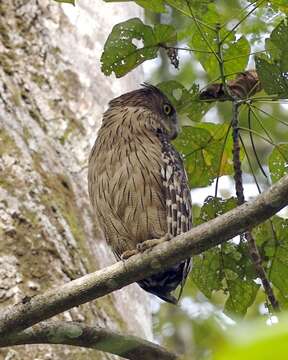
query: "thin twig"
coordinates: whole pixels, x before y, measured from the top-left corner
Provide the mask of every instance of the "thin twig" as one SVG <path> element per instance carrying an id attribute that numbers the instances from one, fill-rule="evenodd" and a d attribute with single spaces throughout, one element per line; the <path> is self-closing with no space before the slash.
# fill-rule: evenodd
<path id="1" fill-rule="evenodd" d="M 243 184 L 241 164 L 240 154 L 239 133 L 238 117 L 239 105 L 235 100 L 232 104 L 232 109 L 233 113 L 232 120 L 233 151 L 234 176 L 238 205 L 242 205 L 245 201 Z M 265 271 L 262 265 L 261 257 L 257 247 L 256 242 L 252 234 L 252 227 L 248 227 L 244 235 L 245 238 L 248 244 L 249 252 L 256 271 L 257 275 L 260 279 L 265 292 L 269 300 L 274 311 L 279 311 L 279 304 L 275 296 L 272 288 L 270 284 Z"/>
<path id="2" fill-rule="evenodd" d="M 249 133 L 249 135 L 251 144 L 256 160 L 261 171 L 265 178 L 267 178 L 267 175 L 264 169 L 258 156 L 258 155 L 254 141 L 253 136 L 251 130 Z M 248 127 L 250 130 L 252 129 L 251 122 L 251 108 L 249 105 L 248 110 Z"/>
<path id="3" fill-rule="evenodd" d="M 276 144 L 268 139 L 260 133 L 253 129 L 251 129 L 241 126 L 239 126 L 239 129 L 245 131 L 250 132 L 256 135 L 268 143 L 272 145 L 277 148 L 277 144 Z"/>
<path id="4" fill-rule="evenodd" d="M 242 8 L 239 14 L 239 17 L 250 7 L 259 1 L 260 0 L 253 0 L 255 1 L 250 1 L 252 2 L 246 5 L 246 6 Z M 228 23 L 232 20 L 229 18 L 230 19 L 225 22 L 226 23 L 221 24 L 221 28 L 227 27 Z"/>
<path id="5" fill-rule="evenodd" d="M 261 127 L 272 144 L 274 142 L 273 139 L 269 133 L 263 125 L 261 119 L 260 121 L 260 117 L 257 114 L 252 108 L 251 110 L 254 116 L 258 123 Z M 276 146 L 275 146 L 277 150 L 284 160 L 285 161 L 287 162 L 288 160 L 285 154 L 285 153 L 282 152 L 280 147 L 276 144 Z"/>
<path id="6" fill-rule="evenodd" d="M 269 281 L 266 273 L 262 265 L 262 262 L 261 257 L 254 238 L 252 235 L 252 230 L 250 229 L 245 233 L 245 237 L 247 241 L 249 248 L 249 252 L 253 262 L 257 274 L 260 279 L 265 292 L 267 296 L 274 311 L 279 311 L 280 309 L 279 304 L 274 294 L 273 290 Z"/>
<path id="7" fill-rule="evenodd" d="M 285 121 L 281 119 L 277 118 L 264 110 L 256 106 L 251 104 L 250 106 L 257 110 L 261 112 L 265 115 L 276 121 L 278 121 L 282 124 L 286 126 L 288 126 L 288 122 Z"/>
<path id="8" fill-rule="evenodd" d="M 240 154 L 239 133 L 238 120 L 239 104 L 235 101 L 233 101 L 232 106 L 232 128 L 233 148 L 232 152 L 233 156 L 234 176 L 235 183 L 236 193 L 238 204 L 238 205 L 242 205 L 244 202 L 244 191 L 242 179 L 242 174 Z"/>
<path id="9" fill-rule="evenodd" d="M 225 35 L 222 39 L 222 45 L 226 39 L 236 30 L 238 26 L 250 16 L 262 3 L 266 1 L 267 0 L 262 0 L 243 17 L 238 23 L 236 23 L 234 27 L 228 32 Z"/>
<path id="10" fill-rule="evenodd" d="M 261 53 L 266 52 L 268 51 L 266 50 L 260 50 L 258 51 L 252 52 L 248 54 L 245 54 L 229 58 L 223 60 L 223 62 L 227 62 L 231 61 L 244 57 L 250 56 Z"/>
<path id="11" fill-rule="evenodd" d="M 186 3 L 189 9 L 191 15 L 196 25 L 198 31 L 203 40 L 206 44 L 210 50 L 214 55 L 218 61 L 219 63 L 220 59 L 218 57 L 218 55 L 209 42 L 206 36 L 202 30 L 201 27 L 198 22 L 195 16 L 191 7 L 190 3 L 186 0 Z M 214 30 L 215 32 L 215 29 Z"/>
<path id="12" fill-rule="evenodd" d="M 273 254 L 271 263 L 269 267 L 268 276 L 268 278 L 270 278 L 272 269 L 277 255 L 278 248 L 277 246 L 278 242 L 276 233 L 272 219 L 271 218 L 267 221 L 269 221 L 270 226 L 275 245 L 275 249 L 274 254 Z M 258 183 L 255 173 L 253 169 L 252 164 L 245 146 L 243 139 L 241 138 L 241 134 L 239 134 L 239 137 L 246 156 L 252 175 L 257 188 L 259 194 L 263 193 L 262 192 L 259 184 Z M 267 294 L 265 293 L 267 297 L 268 301 L 267 302 L 268 304 L 269 299 Z"/>
<path id="13" fill-rule="evenodd" d="M 221 39 L 220 36 L 220 25 L 217 25 L 216 29 L 217 29 L 216 37 L 217 47 L 217 51 L 218 59 L 217 57 L 219 67 L 220 75 L 222 82 L 223 87 L 225 95 L 232 100 L 234 98 L 233 97 L 229 88 L 227 85 L 225 71 L 224 66 L 224 62 L 222 44 L 223 44 Z"/>
<path id="14" fill-rule="evenodd" d="M 181 47 L 169 46 L 162 44 L 160 44 L 160 48 L 161 47 L 165 49 L 172 49 L 176 50 L 192 52 L 196 52 L 203 53 L 212 54 L 212 52 L 207 50 L 197 49 L 187 48 L 189 47 L 185 48 Z"/>

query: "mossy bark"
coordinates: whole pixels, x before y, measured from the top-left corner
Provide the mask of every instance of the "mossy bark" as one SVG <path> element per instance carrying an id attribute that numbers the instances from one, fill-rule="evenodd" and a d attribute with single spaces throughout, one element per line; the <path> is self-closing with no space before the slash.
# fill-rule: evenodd
<path id="1" fill-rule="evenodd" d="M 1 0 L 0 5 L 0 308 L 19 301 L 27 296 L 31 296 L 105 266 L 115 261 L 113 256 L 103 240 L 90 207 L 87 191 L 87 163 L 88 155 L 101 120 L 101 115 L 108 101 L 113 97 L 136 87 L 141 80 L 141 73 L 137 71 L 120 80 L 106 78 L 101 74 L 99 60 L 104 42 L 114 23 L 138 15 L 136 5 L 106 4 L 100 0 L 79 0 L 76 7 L 69 5 L 61 5 L 51 0 Z M 59 319 L 79 321 L 145 337 L 151 337 L 151 322 L 146 294 L 134 284 L 122 290 L 61 315 Z M 91 350 L 64 346 L 28 345 L 0 350 L 0 360 L 17 359 L 117 359 L 113 356 Z"/>

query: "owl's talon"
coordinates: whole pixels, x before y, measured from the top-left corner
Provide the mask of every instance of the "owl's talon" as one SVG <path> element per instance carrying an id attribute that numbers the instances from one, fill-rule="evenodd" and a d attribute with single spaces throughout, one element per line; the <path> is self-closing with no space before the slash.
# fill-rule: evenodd
<path id="1" fill-rule="evenodd" d="M 139 253 L 138 249 L 134 249 L 136 250 L 128 250 L 121 254 L 121 260 L 125 260 L 129 258 L 134 255 L 135 255 Z"/>
<path id="2" fill-rule="evenodd" d="M 143 252 L 149 249 L 151 249 L 159 244 L 164 243 L 162 242 L 168 241 L 172 239 L 172 236 L 169 234 L 167 234 L 162 237 L 163 238 L 155 239 L 150 239 L 138 244 L 136 248 L 138 251 L 139 252 Z"/>

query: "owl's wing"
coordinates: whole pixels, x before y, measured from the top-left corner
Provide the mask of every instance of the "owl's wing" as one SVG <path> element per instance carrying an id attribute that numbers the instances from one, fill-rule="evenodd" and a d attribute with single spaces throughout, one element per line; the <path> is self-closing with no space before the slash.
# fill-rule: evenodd
<path id="1" fill-rule="evenodd" d="M 161 173 L 162 181 L 166 202 L 167 224 L 167 233 L 173 237 L 189 230 L 192 226 L 192 205 L 190 191 L 188 186 L 188 182 L 181 157 L 169 142 L 166 136 L 158 135 L 162 145 L 162 164 Z M 151 276 L 138 282 L 141 287 L 147 291 L 158 296 L 165 301 L 176 304 L 180 297 L 187 277 L 190 270 L 191 262 L 190 258 L 162 272 Z M 171 293 L 181 284 L 180 293 L 176 299 Z"/>
<path id="2" fill-rule="evenodd" d="M 176 151 L 165 136 L 161 137 L 163 166 L 161 172 L 166 201 L 167 219 L 167 233 L 173 237 L 192 229 L 192 201 L 187 177 L 180 154 Z M 172 267 L 166 271 L 150 278 L 150 287 L 149 291 L 153 292 L 164 300 L 170 302 L 177 303 L 180 297 L 187 277 L 191 267 L 191 260 L 190 258 Z M 180 283 L 182 285 L 177 299 L 170 294 Z"/>
<path id="3" fill-rule="evenodd" d="M 162 141 L 162 146 L 163 168 L 161 169 L 161 173 L 163 180 L 163 184 L 165 191 L 167 214 L 167 219 L 168 233 L 174 237 L 191 229 L 192 225 L 192 204 L 190 191 L 188 185 L 188 181 L 187 177 L 180 154 L 176 152 L 172 145 L 164 138 Z"/>

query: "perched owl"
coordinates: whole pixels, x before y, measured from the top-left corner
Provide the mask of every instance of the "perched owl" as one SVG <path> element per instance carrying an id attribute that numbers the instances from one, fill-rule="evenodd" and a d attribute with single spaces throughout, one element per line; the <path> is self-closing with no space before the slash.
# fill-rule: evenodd
<path id="1" fill-rule="evenodd" d="M 90 198 L 100 226 L 115 255 L 119 259 L 125 254 L 131 253 L 147 240 L 151 239 L 170 238 L 189 230 L 192 226 L 191 197 L 187 182 L 187 178 L 180 155 L 174 148 L 170 141 L 176 138 L 178 133 L 178 122 L 175 109 L 164 94 L 156 87 L 144 84 L 142 88 L 125 94 L 110 101 L 108 110 L 104 114 L 103 121 L 89 159 L 88 181 Z M 178 300 L 170 293 L 180 285 L 182 289 L 190 268 L 190 258 L 169 269 L 138 282 L 143 289 L 170 303 L 177 303 Z"/>

